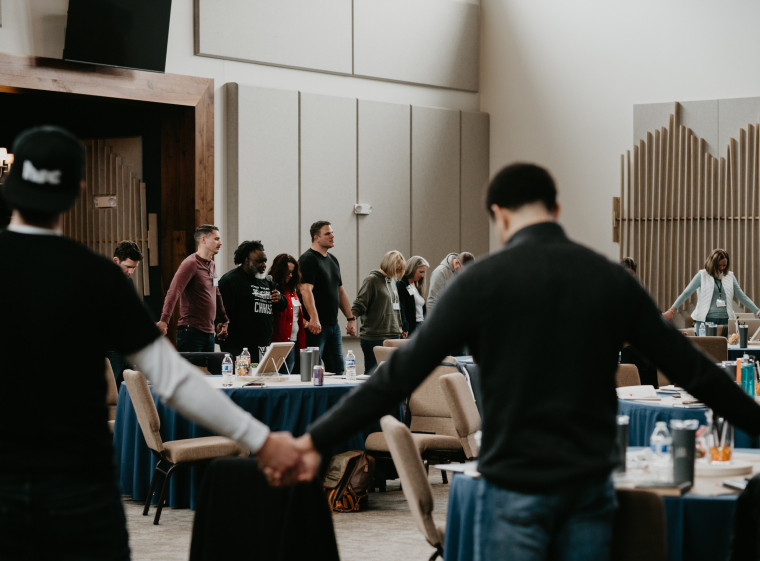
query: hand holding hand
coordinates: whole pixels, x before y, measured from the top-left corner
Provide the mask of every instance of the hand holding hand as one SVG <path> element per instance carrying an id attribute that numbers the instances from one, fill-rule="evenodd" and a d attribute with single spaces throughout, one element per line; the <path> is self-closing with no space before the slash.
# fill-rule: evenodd
<path id="1" fill-rule="evenodd" d="M 290 433 L 284 432 L 272 432 L 268 437 L 264 444 L 255 455 L 263 472 L 272 485 L 285 485 L 294 483 L 298 480 L 299 472 L 299 464 L 301 460 L 301 451 L 295 447 L 296 441 Z"/>
<path id="2" fill-rule="evenodd" d="M 310 481 L 316 476 L 321 460 L 321 455 L 315 449 L 310 434 L 307 433 L 295 440 L 295 445 L 301 454 L 301 459 L 298 472 L 298 481 Z"/>
<path id="3" fill-rule="evenodd" d="M 156 323 L 156 325 L 163 335 L 167 334 L 168 327 L 167 323 L 163 322 L 164 321 L 160 321 Z"/>
<path id="4" fill-rule="evenodd" d="M 355 321 L 348 322 L 348 323 L 346 327 L 346 331 L 349 336 L 356 336 L 356 334 Z"/>
<path id="5" fill-rule="evenodd" d="M 307 322 L 306 327 L 312 334 L 317 335 L 321 333 L 321 325 L 318 319 L 310 319 L 308 323 Z"/>
<path id="6" fill-rule="evenodd" d="M 662 314 L 667 320 L 672 322 L 673 316 L 674 316 L 674 312 L 672 308 Z"/>
<path id="7" fill-rule="evenodd" d="M 403 331 L 401 335 L 401 339 L 407 339 L 408 335 L 408 331 Z"/>
<path id="8" fill-rule="evenodd" d="M 281 293 L 277 290 L 276 289 L 271 291 L 271 299 L 273 303 L 276 303 L 281 301 Z"/>
<path id="9" fill-rule="evenodd" d="M 219 341 L 223 341 L 227 338 L 228 334 L 228 323 L 221 323 L 216 325 L 216 336 Z"/>

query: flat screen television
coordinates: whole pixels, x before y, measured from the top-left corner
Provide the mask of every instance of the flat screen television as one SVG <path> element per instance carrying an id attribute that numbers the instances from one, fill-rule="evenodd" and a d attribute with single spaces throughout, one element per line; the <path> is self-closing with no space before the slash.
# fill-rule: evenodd
<path id="1" fill-rule="evenodd" d="M 63 55 L 64 60 L 91 64 L 159 72 L 165 72 L 165 67 L 171 7 L 171 0 L 69 0 L 68 17 Z"/>

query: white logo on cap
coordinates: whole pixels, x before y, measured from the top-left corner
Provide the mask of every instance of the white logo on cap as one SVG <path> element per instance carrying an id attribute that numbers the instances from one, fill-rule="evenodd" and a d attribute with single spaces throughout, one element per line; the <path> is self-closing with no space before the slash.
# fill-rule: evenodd
<path id="1" fill-rule="evenodd" d="M 50 183 L 51 184 L 56 185 L 60 184 L 60 177 L 62 172 L 59 170 L 50 171 L 45 169 L 37 170 L 29 160 L 25 160 L 23 165 L 22 178 L 25 180 L 40 184 Z"/>

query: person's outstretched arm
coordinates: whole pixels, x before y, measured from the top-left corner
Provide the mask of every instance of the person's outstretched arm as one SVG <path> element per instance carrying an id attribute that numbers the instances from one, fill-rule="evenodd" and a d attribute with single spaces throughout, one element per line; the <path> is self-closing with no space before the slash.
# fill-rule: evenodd
<path id="1" fill-rule="evenodd" d="M 742 290 L 739 285 L 735 277 L 734 277 L 733 281 L 733 285 L 734 295 L 742 304 L 754 314 L 757 315 L 760 310 L 752 301 Z"/>
<path id="2" fill-rule="evenodd" d="M 668 320 L 672 320 L 673 315 L 677 310 L 701 285 L 701 274 L 698 272 L 683 292 L 677 299 L 671 308 L 664 313 Z"/>

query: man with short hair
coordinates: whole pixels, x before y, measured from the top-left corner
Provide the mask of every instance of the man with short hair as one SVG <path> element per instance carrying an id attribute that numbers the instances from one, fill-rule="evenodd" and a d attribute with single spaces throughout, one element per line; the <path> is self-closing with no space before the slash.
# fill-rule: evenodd
<path id="1" fill-rule="evenodd" d="M 115 248 L 112 260 L 121 270 L 127 278 L 131 278 L 143 257 L 143 256 L 136 243 L 130 240 L 125 240 L 118 243 Z M 118 387 L 122 379 L 122 374 L 124 370 L 130 366 L 127 360 L 117 352 L 112 350 L 108 350 L 106 355 L 109 361 Z"/>
<path id="2" fill-rule="evenodd" d="M 347 319 L 347 335 L 356 336 L 355 319 L 352 314 L 349 300 L 343 287 L 338 259 L 328 251 L 334 247 L 334 232 L 329 221 L 317 221 L 311 225 L 310 232 L 312 244 L 299 258 L 299 264 L 302 280 L 301 289 L 306 315 L 306 347 L 320 347 L 320 352 L 326 371 L 341 375 L 344 371 L 344 362 L 342 352 L 342 338 L 337 314 L 339 307 Z"/>
<path id="3" fill-rule="evenodd" d="M 230 353 L 233 359 L 241 355 L 243 348 L 248 348 L 253 362 L 258 362 L 259 354 L 259 347 L 265 347 L 270 344 L 274 326 L 273 311 L 284 312 L 288 305 L 272 282 L 263 277 L 266 270 L 267 258 L 263 244 L 258 240 L 242 242 L 234 253 L 234 263 L 238 266 L 223 275 L 219 282 L 219 287 L 230 321 L 229 335 L 225 341 L 220 344 L 221 351 Z"/>
<path id="4" fill-rule="evenodd" d="M 177 301 L 180 300 L 180 315 L 176 338 L 176 345 L 179 352 L 214 352 L 215 332 L 219 341 L 225 341 L 227 334 L 228 320 L 219 288 L 215 265 L 213 258 L 219 251 L 222 245 L 218 227 L 206 224 L 198 227 L 195 232 L 194 238 L 199 250 L 184 260 L 178 269 L 167 292 L 161 317 L 157 325 L 165 334 Z"/>
<path id="5" fill-rule="evenodd" d="M 426 311 L 429 316 L 441 295 L 454 276 L 461 271 L 463 266 L 475 260 L 472 253 L 466 252 L 448 254 L 430 276 L 430 285 L 428 292 Z"/>
<path id="6" fill-rule="evenodd" d="M 151 320 L 124 274 L 110 261 L 62 235 L 63 216 L 84 189 L 85 148 L 79 140 L 63 128 L 45 126 L 22 131 L 13 144 L 15 162 L 2 188 L 4 198 L 13 209 L 11 224 L 0 233 L 0 249 L 5 263 L 0 274 L 0 294 L 4 294 L 3 313 L 13 320 L 0 322 L 0 361 L 4 376 L 0 407 L 0 559 L 90 559 L 129 560 L 129 547 L 124 512 L 114 471 L 112 437 L 109 430 L 104 370 L 106 348 L 113 342 L 116 351 L 125 355 L 151 381 L 154 392 L 171 408 L 216 433 L 230 437 L 255 453 L 260 462 L 278 461 L 286 469 L 293 468 L 298 460 L 290 435 L 274 433 L 211 386 L 198 370 L 176 353 Z M 41 358 L 53 362 L 60 382 L 53 391 L 29 393 L 29 372 Z M 38 274 L 40 255 L 55 255 L 72 273 L 57 276 L 52 286 L 50 275 Z M 44 444 L 29 436 L 44 435 Z"/>
<path id="7" fill-rule="evenodd" d="M 302 451 L 301 480 L 314 476 L 319 464 L 319 455 L 384 414 L 411 393 L 426 379 L 452 346 L 468 344 L 481 371 L 482 441 L 478 464 L 480 475 L 474 517 L 474 560 L 515 559 L 531 561 L 558 559 L 608 560 L 616 498 L 610 475 L 617 461 L 614 454 L 617 405 L 615 385 L 618 352 L 624 340 L 636 345 L 660 370 L 737 427 L 752 434 L 760 434 L 760 407 L 711 361 L 662 318 L 658 308 L 637 280 L 616 263 L 568 239 L 557 221 L 559 213 L 554 182 L 546 170 L 531 164 L 514 164 L 498 173 L 488 188 L 487 205 L 505 248 L 470 266 L 452 281 L 433 312 L 410 341 L 397 349 L 370 379 L 322 416 L 296 444 Z M 546 355 L 542 324 L 548 316 L 569 317 L 581 325 L 596 325 L 591 346 L 587 330 L 569 329 L 553 342 L 553 354 L 563 360 L 555 364 L 536 362 Z M 270 477 L 278 482 L 278 470 L 269 468 Z"/>

